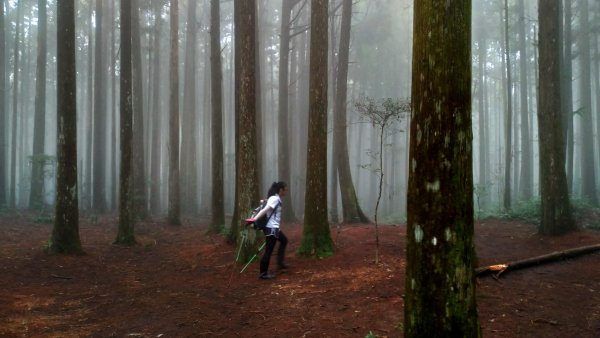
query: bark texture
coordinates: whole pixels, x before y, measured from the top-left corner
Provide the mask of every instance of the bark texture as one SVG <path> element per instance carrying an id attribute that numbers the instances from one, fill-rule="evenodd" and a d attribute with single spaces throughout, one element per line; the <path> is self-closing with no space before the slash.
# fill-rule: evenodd
<path id="1" fill-rule="evenodd" d="M 179 58 L 178 41 L 178 26 L 179 22 L 178 17 L 178 0 L 170 0 L 170 99 L 169 130 L 169 150 L 168 195 L 168 209 L 167 222 L 174 225 L 178 225 L 181 223 L 180 218 L 180 206 L 179 157 L 180 137 L 179 114 L 179 85 L 178 62 Z"/>
<path id="2" fill-rule="evenodd" d="M 327 70 L 328 58 L 328 0 L 313 0 L 311 10 L 310 56 L 308 147 L 307 162 L 304 226 L 302 240 L 299 250 L 299 255 L 320 257 L 331 255 L 334 249 L 329 227 L 327 211 L 327 88 L 328 74 Z"/>
<path id="3" fill-rule="evenodd" d="M 76 72 L 75 65 L 76 61 L 75 54 L 75 5 L 73 0 L 57 0 L 57 40 L 59 44 L 57 51 L 57 103 L 58 125 L 57 150 L 58 164 L 57 173 L 55 219 L 49 249 L 50 253 L 78 253 L 82 251 L 79 235 L 78 216 L 77 161 L 77 149 Z"/>
<path id="4" fill-rule="evenodd" d="M 473 197 L 471 99 L 471 0 L 446 2 L 433 0 L 415 1 L 414 24 L 412 86 L 412 113 L 410 133 L 407 240 L 407 260 L 405 286 L 406 291 L 404 317 L 405 337 L 481 337 L 477 314 L 474 270 L 476 258 L 473 241 Z"/>
<path id="5" fill-rule="evenodd" d="M 115 243 L 127 245 L 135 244 L 134 229 L 134 222 L 135 212 L 133 198 L 132 156 L 133 136 L 133 95 L 132 82 L 131 13 L 132 11 L 131 0 L 123 0 L 121 3 L 121 60 L 120 65 L 121 69 L 120 84 L 120 145 L 121 159 L 120 163 L 119 206 L 119 221 L 118 232 Z"/>
<path id="6" fill-rule="evenodd" d="M 551 235 L 555 235 L 574 230 L 576 226 L 571 212 L 565 168 L 565 161 L 561 122 L 562 118 L 561 110 L 560 69 L 559 22 L 559 1 L 540 0 L 538 4 L 540 28 L 539 33 L 539 72 L 540 84 L 538 118 L 540 156 L 539 154 L 540 174 L 541 213 L 540 233 Z"/>
<path id="7" fill-rule="evenodd" d="M 211 65 L 210 69 L 211 75 L 211 100 L 212 114 L 211 118 L 212 130 L 212 140 L 211 144 L 212 148 L 212 154 L 211 158 L 212 168 L 212 218 L 209 230 L 211 232 L 217 232 L 221 227 L 225 225 L 224 200 L 224 178 L 223 131 L 222 120 L 223 110 L 222 87 L 222 66 L 220 36 L 220 0 L 211 0 L 210 52 Z"/>

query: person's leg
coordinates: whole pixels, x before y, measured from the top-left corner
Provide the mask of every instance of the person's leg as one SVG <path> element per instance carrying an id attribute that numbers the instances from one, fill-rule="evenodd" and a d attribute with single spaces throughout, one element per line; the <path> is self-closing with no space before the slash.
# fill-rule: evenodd
<path id="1" fill-rule="evenodd" d="M 275 236 L 266 236 L 266 240 L 265 251 L 261 260 L 260 265 L 260 274 L 261 276 L 267 274 L 271 255 L 274 249 L 276 243 L 276 239 Z"/>
<path id="2" fill-rule="evenodd" d="M 282 231 L 279 231 L 278 238 L 280 242 L 278 250 L 277 263 L 278 261 L 278 268 L 282 269 L 283 268 L 287 268 L 287 264 L 285 262 L 285 251 L 288 241 L 287 237 L 285 235 Z"/>

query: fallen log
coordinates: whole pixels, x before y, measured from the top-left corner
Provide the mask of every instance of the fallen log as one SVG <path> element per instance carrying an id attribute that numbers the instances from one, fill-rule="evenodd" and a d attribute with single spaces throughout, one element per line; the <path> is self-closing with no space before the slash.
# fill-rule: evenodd
<path id="1" fill-rule="evenodd" d="M 478 267 L 476 270 L 476 276 L 480 276 L 488 274 L 492 274 L 494 278 L 498 279 L 501 274 L 505 272 L 547 263 L 564 259 L 577 257 L 578 256 L 595 252 L 600 250 L 600 244 L 585 246 L 548 254 L 526 259 L 500 264 Z"/>

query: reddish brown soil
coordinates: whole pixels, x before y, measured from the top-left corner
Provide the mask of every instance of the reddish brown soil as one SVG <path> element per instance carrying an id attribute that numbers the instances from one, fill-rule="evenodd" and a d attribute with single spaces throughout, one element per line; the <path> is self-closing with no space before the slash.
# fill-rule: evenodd
<path id="1" fill-rule="evenodd" d="M 136 232 L 140 246 L 125 248 L 110 245 L 116 233 L 116 219 L 105 218 L 95 224 L 83 219 L 80 232 L 86 256 L 48 256 L 41 250 L 51 233 L 51 225 L 34 223 L 29 216 L 0 218 L 0 337 L 364 337 L 371 331 L 380 337 L 403 337 L 403 314 L 405 226 L 381 226 L 380 266 L 374 264 L 375 251 L 373 226 L 342 226 L 338 236 L 335 226 L 331 232 L 339 247 L 333 257 L 318 260 L 298 258 L 295 254 L 301 235 L 301 225 L 289 225 L 285 228 L 290 240 L 288 272 L 278 274 L 274 280 L 257 280 L 257 262 L 241 275 L 239 266 L 233 266 L 234 248 L 226 244 L 221 236 L 205 236 L 205 226 L 193 223 L 178 227 L 148 222 L 137 225 Z M 483 335 L 489 337 L 600 337 L 600 252 L 573 259 L 505 273 L 498 281 L 488 276 L 478 279 L 478 304 Z M 554 238 L 539 237 L 534 226 L 519 223 L 489 220 L 476 224 L 476 241 L 480 265 L 495 264 L 600 242 L 600 232 L 582 231 Z"/>

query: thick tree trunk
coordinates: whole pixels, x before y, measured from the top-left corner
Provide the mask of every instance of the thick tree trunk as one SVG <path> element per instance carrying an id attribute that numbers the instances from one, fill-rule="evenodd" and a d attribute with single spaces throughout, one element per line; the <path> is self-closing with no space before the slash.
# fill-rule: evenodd
<path id="1" fill-rule="evenodd" d="M 57 151 L 57 158 L 58 162 L 56 187 L 57 191 L 54 227 L 49 245 L 49 253 L 78 253 L 82 252 L 79 234 L 78 220 L 77 177 L 77 126 L 76 95 L 77 85 L 76 81 L 75 34 L 75 8 L 73 1 L 65 0 L 57 0 L 57 40 L 59 44 L 57 51 L 57 112 L 58 116 Z"/>
<path id="2" fill-rule="evenodd" d="M 224 198 L 224 166 L 223 143 L 223 131 L 222 120 L 223 116 L 222 81 L 222 66 L 220 36 L 220 0 L 211 0 L 210 49 L 210 53 L 211 65 L 210 69 L 211 75 L 211 97 L 212 119 L 211 117 L 212 153 L 211 159 L 212 167 L 212 204 L 211 213 L 212 219 L 208 232 L 215 233 L 225 225 Z"/>
<path id="3" fill-rule="evenodd" d="M 180 184 L 179 153 L 180 147 L 179 104 L 179 83 L 178 62 L 179 58 L 178 41 L 178 28 L 179 22 L 178 18 L 179 14 L 178 0 L 170 0 L 170 99 L 169 128 L 169 149 L 168 194 L 168 208 L 167 223 L 177 225 L 181 224 L 180 217 Z"/>
<path id="4" fill-rule="evenodd" d="M 412 104 L 408 206 L 405 291 L 404 337 L 481 337 L 476 305 L 475 268 L 476 257 L 473 240 L 474 225 L 473 210 L 471 95 L 471 1 L 451 1 L 422 0 L 414 3 Z"/>
<path id="5" fill-rule="evenodd" d="M 236 102 L 237 115 L 236 166 L 236 192 L 237 212 L 236 217 L 232 222 L 231 232 L 235 231 L 238 243 L 241 261 L 245 261 L 255 252 L 258 247 L 255 236 L 247 236 L 246 241 L 241 240 L 245 237 L 239 236 L 244 226 L 244 219 L 248 216 L 245 212 L 255 206 L 259 199 L 257 179 L 258 175 L 257 161 L 256 108 L 256 62 L 255 58 L 256 38 L 255 30 L 256 26 L 256 0 L 235 0 L 235 47 L 240 56 L 236 60 L 236 98 L 240 101 Z"/>
<path id="6" fill-rule="evenodd" d="M 132 57 L 131 53 L 132 49 L 131 25 L 132 9 L 131 0 L 121 1 L 121 12 L 120 16 L 121 28 L 120 37 L 121 44 L 120 53 L 121 57 L 120 68 L 120 143 L 121 157 L 120 166 L 119 221 L 118 232 L 115 243 L 119 244 L 130 245 L 135 244 L 134 229 L 134 222 L 135 212 L 133 200 L 133 179 L 132 175 L 133 141 L 133 114 L 132 63 Z"/>
<path id="7" fill-rule="evenodd" d="M 538 231 L 543 234 L 555 235 L 574 230 L 576 226 L 572 215 L 566 179 L 564 149 L 562 138 L 560 90 L 560 46 L 558 42 L 559 26 L 559 14 L 558 1 L 539 0 L 539 19 L 540 23 L 539 40 L 539 70 L 540 84 L 538 116 L 539 131 L 541 214 L 541 223 Z"/>
<path id="8" fill-rule="evenodd" d="M 46 93 L 46 70 L 47 48 L 47 15 L 46 0 L 38 0 L 38 50 L 36 74 L 35 116 L 34 121 L 34 134 L 32 158 L 31 185 L 29 200 L 29 207 L 35 210 L 40 210 L 44 203 L 44 199 L 43 195 L 45 158 L 44 148 L 45 140 L 45 115 Z"/>
<path id="9" fill-rule="evenodd" d="M 346 115 L 347 97 L 347 81 L 349 58 L 350 36 L 352 9 L 352 0 L 343 0 L 341 31 L 338 63 L 337 72 L 335 101 L 334 108 L 334 156 L 337 156 L 337 164 L 342 202 L 343 218 L 343 223 L 367 223 L 371 221 L 364 214 L 359 204 L 352 177 L 349 160 L 347 140 L 347 119 Z"/>
<path id="10" fill-rule="evenodd" d="M 312 0 L 311 11 L 310 53 L 309 108 L 308 145 L 306 168 L 306 183 L 304 228 L 300 247 L 298 251 L 299 255 L 323 257 L 333 254 L 334 249 L 329 227 L 327 211 L 327 106 L 328 100 L 327 93 L 328 73 L 327 69 L 328 59 L 328 0 Z"/>

